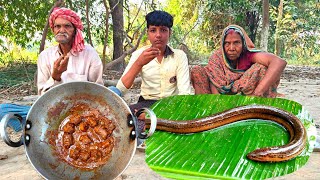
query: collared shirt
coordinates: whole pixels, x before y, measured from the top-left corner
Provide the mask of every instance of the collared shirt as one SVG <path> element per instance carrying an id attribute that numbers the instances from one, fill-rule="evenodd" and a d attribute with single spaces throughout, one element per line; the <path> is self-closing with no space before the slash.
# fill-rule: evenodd
<path id="1" fill-rule="evenodd" d="M 100 58 L 98 54 L 94 48 L 89 45 L 85 45 L 85 49 L 78 53 L 73 53 L 69 52 L 69 59 L 66 71 L 62 73 L 61 77 L 61 81 L 57 81 L 52 78 L 52 74 L 55 61 L 59 58 L 61 53 L 58 44 L 57 46 L 51 47 L 41 52 L 39 56 L 37 65 L 38 67 L 37 72 L 38 70 L 38 79 L 37 83 L 38 89 L 38 94 L 42 94 L 52 87 L 63 83 L 75 81 L 88 81 L 98 83 L 103 85 L 102 72 L 103 74 L 103 66 Z"/>
<path id="2" fill-rule="evenodd" d="M 191 88 L 189 72 L 188 61 L 186 54 L 181 50 L 172 48 L 167 46 L 164 57 L 161 63 L 156 58 L 149 62 L 148 64 L 144 65 L 140 73 L 142 81 L 141 88 L 141 95 L 144 99 L 149 100 L 158 100 L 162 98 L 174 95 L 184 95 L 191 94 Z M 141 48 L 133 53 L 127 66 L 123 74 L 124 76 L 129 70 L 133 64 L 144 50 L 150 47 L 150 45 Z M 125 87 L 120 79 L 116 87 L 124 94 L 128 89 Z"/>

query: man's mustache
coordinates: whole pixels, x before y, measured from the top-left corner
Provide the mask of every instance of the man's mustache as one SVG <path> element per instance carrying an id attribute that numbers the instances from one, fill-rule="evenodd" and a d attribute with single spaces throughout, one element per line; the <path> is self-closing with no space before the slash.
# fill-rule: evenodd
<path id="1" fill-rule="evenodd" d="M 59 36 L 65 36 L 67 38 L 70 36 L 66 33 L 59 33 L 55 35 L 55 39 L 56 38 Z"/>

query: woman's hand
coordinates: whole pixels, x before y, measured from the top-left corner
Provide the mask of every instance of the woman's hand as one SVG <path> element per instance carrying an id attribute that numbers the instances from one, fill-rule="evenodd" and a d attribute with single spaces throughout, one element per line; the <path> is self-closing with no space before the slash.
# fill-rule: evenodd
<path id="1" fill-rule="evenodd" d="M 264 97 L 264 92 L 262 91 L 260 91 L 256 89 L 253 93 L 252 95 L 254 96 L 263 97 Z"/>
<path id="2" fill-rule="evenodd" d="M 287 63 L 284 60 L 277 56 L 273 54 L 264 52 L 259 52 L 254 54 L 253 58 L 253 62 L 261 64 L 267 67 L 267 70 L 264 77 L 263 77 L 254 91 L 252 95 L 257 96 L 263 96 L 266 91 L 274 84 L 278 81 L 280 80 L 281 75 L 285 68 Z"/>

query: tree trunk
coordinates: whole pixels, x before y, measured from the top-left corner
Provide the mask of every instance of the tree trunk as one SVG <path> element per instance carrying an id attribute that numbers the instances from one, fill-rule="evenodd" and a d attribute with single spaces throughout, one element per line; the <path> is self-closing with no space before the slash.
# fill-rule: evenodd
<path id="1" fill-rule="evenodd" d="M 103 69 L 104 71 L 106 68 L 106 51 L 108 39 L 109 22 L 109 19 L 110 11 L 108 6 L 106 0 L 103 0 L 103 3 L 106 11 L 105 30 L 105 35 L 103 49 L 102 57 Z"/>
<path id="2" fill-rule="evenodd" d="M 44 50 L 46 37 L 48 32 L 49 25 L 49 21 L 50 15 L 55 7 L 59 7 L 63 5 L 64 3 L 64 1 L 62 0 L 57 0 L 53 6 L 50 10 L 48 16 L 47 21 L 43 30 L 42 38 L 40 46 L 39 53 L 40 53 Z"/>
<path id="3" fill-rule="evenodd" d="M 109 4 L 111 9 L 112 20 L 113 24 L 113 60 L 114 60 L 120 57 L 123 53 L 123 38 L 124 40 L 123 33 L 124 29 L 123 10 L 123 0 L 109 0 Z M 122 63 L 117 63 L 117 66 L 114 67 L 116 71 L 117 70 L 123 70 L 124 68 L 124 62 Z"/>
<path id="4" fill-rule="evenodd" d="M 64 3 L 64 1 L 62 0 L 57 0 L 51 9 L 50 9 L 46 23 L 44 28 L 43 31 L 41 42 L 39 50 L 39 54 L 44 50 L 46 37 L 48 32 L 49 25 L 49 21 L 50 15 L 55 7 L 59 7 L 63 5 Z M 34 74 L 34 85 L 37 86 L 37 70 Z"/>
<path id="5" fill-rule="evenodd" d="M 115 69 L 114 67 L 119 65 L 117 64 L 124 64 L 124 61 L 126 56 L 131 54 L 136 50 L 139 45 L 142 38 L 145 35 L 146 29 L 145 27 L 140 35 L 137 41 L 137 44 L 130 49 L 124 52 L 123 53 L 121 56 L 116 59 L 112 61 L 107 64 L 106 63 L 105 70 L 110 69 Z M 125 69 L 121 70 L 122 71 Z"/>
<path id="6" fill-rule="evenodd" d="M 256 36 L 258 25 L 260 19 L 259 18 L 259 13 L 256 11 L 248 11 L 246 14 L 246 19 L 247 25 L 249 28 L 249 33 L 248 35 L 250 39 L 251 39 L 254 44 L 256 37 Z"/>
<path id="7" fill-rule="evenodd" d="M 267 52 L 268 46 L 269 27 L 270 22 L 269 19 L 269 0 L 263 0 L 262 13 L 262 23 L 261 36 L 260 47 L 262 50 Z"/>
<path id="8" fill-rule="evenodd" d="M 87 28 L 89 29 L 87 29 L 89 41 L 90 44 L 93 48 L 93 45 L 91 35 L 90 27 L 89 12 L 89 0 L 86 0 L 86 16 Z"/>
<path id="9" fill-rule="evenodd" d="M 280 37 L 281 23 L 283 15 L 283 0 L 280 0 L 279 6 L 278 9 L 278 16 L 276 25 L 275 40 L 275 53 L 278 57 L 279 56 L 281 51 L 280 50 Z"/>

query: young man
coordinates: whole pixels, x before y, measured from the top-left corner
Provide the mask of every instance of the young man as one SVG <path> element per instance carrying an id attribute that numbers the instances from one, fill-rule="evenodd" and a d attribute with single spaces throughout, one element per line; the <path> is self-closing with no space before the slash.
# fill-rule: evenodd
<path id="1" fill-rule="evenodd" d="M 173 21 L 173 17 L 166 12 L 157 10 L 146 14 L 147 28 L 147 37 L 151 44 L 143 47 L 134 52 L 123 74 L 116 87 L 120 90 L 123 95 L 133 84 L 135 78 L 140 73 L 142 81 L 140 97 L 137 104 L 129 105 L 132 112 L 143 107 L 150 107 L 153 103 L 162 98 L 174 95 L 182 95 L 191 94 L 191 89 L 189 73 L 188 60 L 186 55 L 182 50 L 174 49 L 167 45 L 172 31 Z"/>

